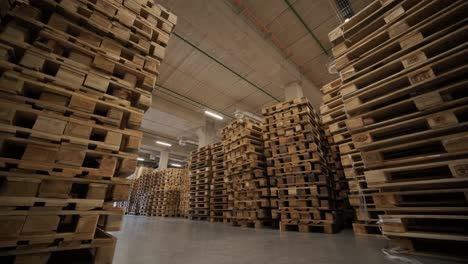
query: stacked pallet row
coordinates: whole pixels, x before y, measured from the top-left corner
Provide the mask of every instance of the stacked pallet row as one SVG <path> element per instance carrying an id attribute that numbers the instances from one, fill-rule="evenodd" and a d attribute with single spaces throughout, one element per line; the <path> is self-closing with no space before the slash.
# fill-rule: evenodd
<path id="1" fill-rule="evenodd" d="M 272 218 L 271 208 L 277 208 L 270 191 L 271 186 L 265 170 L 265 161 L 261 123 L 246 117 L 239 117 L 231 123 L 222 129 L 223 138 L 225 174 L 229 185 L 229 196 L 231 215 L 231 221 L 234 226 L 252 227 L 259 228 L 266 226 L 276 226 L 276 219 Z"/>
<path id="2" fill-rule="evenodd" d="M 181 217 L 188 218 L 190 214 L 190 174 L 186 169 L 185 172 L 181 177 L 180 198 L 180 202 L 179 209 Z"/>
<path id="3" fill-rule="evenodd" d="M 138 202 L 144 206 L 142 210 L 137 215 L 154 216 L 164 216 L 165 212 L 165 186 L 166 180 L 164 172 L 151 168 L 147 168 L 147 173 L 140 176 L 140 178 L 144 177 L 147 183 L 147 187 L 139 190 L 139 195 Z"/>
<path id="4" fill-rule="evenodd" d="M 155 216 L 176 217 L 180 215 L 180 211 L 179 208 L 181 196 L 182 180 L 187 174 L 186 169 L 173 169 L 173 168 L 162 170 L 162 171 L 150 168 L 143 168 L 140 176 L 134 182 L 131 187 L 132 191 L 128 203 L 127 214 L 150 216 Z"/>
<path id="5" fill-rule="evenodd" d="M 189 218 L 192 220 L 209 220 L 210 214 L 209 210 L 210 208 L 210 187 L 212 174 L 211 170 L 212 168 L 211 161 L 212 157 L 211 152 L 211 146 L 209 145 L 196 150 L 191 153 L 189 166 L 190 170 L 190 214 Z"/>
<path id="6" fill-rule="evenodd" d="M 2 30 L 0 34 L 0 60 L 1 162 L 2 171 L 0 207 L 10 211 L 0 216 L 3 227 L 0 254 L 2 263 L 44 263 L 59 256 L 69 257 L 66 252 L 78 249 L 86 249 L 95 262 L 112 262 L 115 239 L 102 230 L 119 230 L 125 210 L 113 207 L 114 202 L 127 200 L 130 181 L 124 178 L 135 171 L 138 150 L 143 135 L 139 130 L 144 112 L 150 106 L 152 89 L 156 80 L 157 71 L 164 49 L 159 39 L 166 43 L 176 18 L 151 2 L 113 1 L 46 1 L 17 1 L 2 19 Z M 153 17 L 158 23 L 143 21 Z M 119 19 L 125 14 L 125 23 Z M 40 214 L 36 209 L 41 206 Z"/>
<path id="7" fill-rule="evenodd" d="M 179 206 L 180 206 L 181 196 L 181 192 L 182 180 L 186 174 L 186 170 L 184 169 L 169 168 L 162 171 L 164 178 L 165 183 L 164 184 L 164 196 L 163 211 L 158 214 L 152 214 L 155 215 L 159 215 L 169 217 L 179 217 L 181 214 Z"/>
<path id="8" fill-rule="evenodd" d="M 311 232 L 318 231 L 328 233 L 333 233 L 339 230 L 341 218 L 340 214 L 336 210 L 335 198 L 333 190 L 333 177 L 329 173 L 326 157 L 327 141 L 320 122 L 320 118 L 306 98 L 297 98 L 262 109 L 264 129 L 263 137 L 267 156 L 268 176 L 277 188 L 280 219 L 280 230 L 285 231 L 294 230 L 302 232 Z"/>
<path id="9" fill-rule="evenodd" d="M 330 172 L 334 179 L 334 188 L 336 196 L 337 207 L 343 214 L 343 225 L 350 226 L 354 219 L 354 211 L 349 202 L 348 194 L 350 190 L 348 185 L 348 181 L 345 175 L 345 170 L 353 169 L 361 165 L 359 158 L 355 159 L 352 152 L 346 152 L 340 155 L 340 145 L 347 146 L 351 141 L 351 137 L 348 132 L 345 123 L 346 116 L 340 90 L 342 80 L 338 79 L 323 86 L 321 90 L 324 94 L 323 98 L 323 102 L 320 108 L 321 120 L 324 128 L 328 143 L 327 161 L 329 166 Z"/>
<path id="10" fill-rule="evenodd" d="M 223 156 L 224 178 L 224 182 L 226 187 L 227 201 L 227 210 L 223 212 L 223 222 L 226 223 L 232 223 L 233 215 L 234 202 L 234 198 L 232 180 L 231 173 L 227 170 L 226 169 L 226 159 L 227 157 L 226 152 L 225 143 L 228 144 L 229 142 L 228 140 L 224 140 L 224 136 L 223 134 L 223 139 L 221 143 L 223 144 Z M 225 132 L 227 133 L 227 129 Z M 222 132 L 223 133 L 224 129 Z"/>
<path id="11" fill-rule="evenodd" d="M 133 180 L 131 185 L 129 189 L 128 198 L 128 200 L 126 201 L 121 201 L 116 203 L 116 206 L 125 208 L 125 214 L 135 214 L 133 213 L 135 210 L 136 206 L 134 197 L 136 197 L 136 194 L 135 194 L 138 189 L 135 187 L 138 185 L 138 181 L 137 180 Z"/>
<path id="12" fill-rule="evenodd" d="M 227 183 L 225 182 L 224 167 L 224 149 L 223 144 L 220 142 L 211 145 L 212 163 L 212 177 L 210 187 L 210 222 L 220 222 L 229 223 L 229 219 L 224 218 L 225 213 L 228 209 L 228 204 Z"/>
<path id="13" fill-rule="evenodd" d="M 323 124 L 327 125 L 332 137 L 328 142 L 332 144 L 333 151 L 339 155 L 340 162 L 343 168 L 344 179 L 340 177 L 339 186 L 344 190 L 350 192 L 347 196 L 348 204 L 345 204 L 344 212 L 348 212 L 348 205 L 355 209 L 351 211 L 353 222 L 353 230 L 356 235 L 368 235 L 377 236 L 381 234 L 379 227 L 377 223 L 376 213 L 381 213 L 375 207 L 372 197 L 373 193 L 378 192 L 377 188 L 369 188 L 366 184 L 364 173 L 364 164 L 360 153 L 354 146 L 352 139 L 345 122 L 347 118 L 341 94 L 342 83 L 340 78 L 322 87 L 322 92 L 324 93 L 323 104 L 320 109 L 322 117 Z M 374 218 L 369 218 L 369 212 L 371 211 Z M 348 188 L 343 188 L 343 184 Z M 350 216 L 344 216 L 345 219 Z"/>
<path id="14" fill-rule="evenodd" d="M 159 176 L 156 171 L 151 168 L 144 167 L 141 172 L 140 177 L 134 180 L 132 184 L 128 202 L 128 207 L 126 211 L 127 214 L 136 215 L 140 215 L 151 216 L 151 209 L 155 195 L 154 189 L 158 188 L 161 183 Z"/>
<path id="15" fill-rule="evenodd" d="M 466 91 L 467 29 L 466 1 L 406 1 L 376 1 L 329 35 L 334 47 L 337 68 L 341 73 L 343 85 L 341 91 L 348 116 L 346 123 L 355 147 L 360 151 L 366 168 L 365 175 L 367 187 L 379 188 L 379 193 L 372 194 L 373 202 L 379 213 L 368 211 L 368 217 L 374 219 L 380 217 L 382 233 L 390 239 L 391 245 L 409 253 L 429 255 L 443 255 L 466 260 L 468 216 L 468 140 L 468 95 Z"/>

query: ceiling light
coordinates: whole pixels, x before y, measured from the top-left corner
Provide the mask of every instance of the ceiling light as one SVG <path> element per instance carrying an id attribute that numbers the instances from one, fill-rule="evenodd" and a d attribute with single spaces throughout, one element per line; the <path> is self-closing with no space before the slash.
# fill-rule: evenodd
<path id="1" fill-rule="evenodd" d="M 170 147 L 173 146 L 169 143 L 160 141 L 156 141 L 156 143 L 162 145 Z"/>
<path id="2" fill-rule="evenodd" d="M 144 161 L 146 159 L 138 157 L 137 160 L 140 161 Z"/>
<path id="3" fill-rule="evenodd" d="M 346 18 L 344 22 L 346 23 L 347 22 L 351 19 L 347 18 Z"/>
<path id="4" fill-rule="evenodd" d="M 204 114 L 205 112 L 205 114 L 213 117 L 217 119 L 221 120 L 225 119 L 220 115 L 216 114 L 207 110 L 205 110 Z"/>
<path id="5" fill-rule="evenodd" d="M 182 167 L 182 165 L 180 164 L 175 163 L 171 163 L 170 165 L 176 167 Z"/>

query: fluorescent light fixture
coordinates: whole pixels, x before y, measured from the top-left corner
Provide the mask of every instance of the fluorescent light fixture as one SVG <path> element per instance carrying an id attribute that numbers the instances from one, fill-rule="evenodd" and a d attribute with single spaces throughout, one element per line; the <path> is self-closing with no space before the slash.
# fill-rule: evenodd
<path id="1" fill-rule="evenodd" d="M 140 161 L 144 161 L 146 159 L 138 157 L 137 160 Z"/>
<path id="2" fill-rule="evenodd" d="M 176 167 L 182 167 L 182 165 L 180 164 L 175 163 L 171 163 L 170 165 Z"/>
<path id="3" fill-rule="evenodd" d="M 162 145 L 170 147 L 173 146 L 171 144 L 166 142 L 160 141 L 156 141 L 156 143 Z"/>
<path id="4" fill-rule="evenodd" d="M 205 110 L 204 114 L 205 112 L 205 114 L 220 120 L 221 120 L 225 119 L 220 115 L 214 113 L 207 110 Z"/>
<path id="5" fill-rule="evenodd" d="M 351 19 L 347 18 L 346 18 L 344 22 L 346 23 L 347 22 Z"/>

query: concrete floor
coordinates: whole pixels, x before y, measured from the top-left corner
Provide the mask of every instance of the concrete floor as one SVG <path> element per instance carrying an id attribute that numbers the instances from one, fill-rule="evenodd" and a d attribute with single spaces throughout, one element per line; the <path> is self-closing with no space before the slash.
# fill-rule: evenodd
<path id="1" fill-rule="evenodd" d="M 140 264 L 144 263 L 161 264 L 275 264 L 332 264 L 336 263 L 357 264 L 403 263 L 398 261 L 393 262 L 386 258 L 381 250 L 387 243 L 385 239 L 373 238 L 355 238 L 351 230 L 345 230 L 337 234 L 306 233 L 290 232 L 279 232 L 278 230 L 241 228 L 219 223 L 214 224 L 177 218 L 170 218 L 135 216 L 126 216 L 123 231 L 113 233 L 118 239 L 114 260 L 114 264 Z M 438 261 L 423 260 L 423 264 L 442 263 Z"/>

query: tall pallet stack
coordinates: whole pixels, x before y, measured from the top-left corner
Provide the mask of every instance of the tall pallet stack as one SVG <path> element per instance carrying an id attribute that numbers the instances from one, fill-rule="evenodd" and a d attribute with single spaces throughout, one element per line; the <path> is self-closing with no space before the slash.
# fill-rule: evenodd
<path id="1" fill-rule="evenodd" d="M 135 180 L 133 180 L 131 185 L 129 189 L 128 198 L 128 200 L 127 201 L 123 201 L 117 202 L 117 206 L 126 208 L 125 209 L 125 214 L 133 214 L 133 213 L 135 209 L 135 205 L 134 201 L 135 193 L 137 189 L 135 187 L 137 183 L 137 181 Z"/>
<path id="2" fill-rule="evenodd" d="M 130 189 L 128 202 L 128 206 L 126 209 L 126 214 L 135 215 L 139 215 L 139 212 L 142 211 L 142 202 L 141 196 L 149 191 L 148 184 L 147 185 L 148 179 L 148 175 L 153 171 L 149 168 L 143 168 L 140 177 L 134 180 L 133 181 Z"/>
<path id="3" fill-rule="evenodd" d="M 265 145 L 267 155 L 268 173 L 270 180 L 275 182 L 277 187 L 280 218 L 280 229 L 284 231 L 295 230 L 302 232 L 312 232 L 316 231 L 331 233 L 338 231 L 341 226 L 341 215 L 336 211 L 333 187 L 333 176 L 329 174 L 326 157 L 327 140 L 320 122 L 320 118 L 306 98 L 296 98 L 263 109 L 264 135 Z"/>
<path id="4" fill-rule="evenodd" d="M 343 214 L 343 225 L 350 226 L 354 219 L 354 211 L 349 202 L 349 189 L 348 182 L 344 170 L 362 165 L 362 161 L 354 159 L 352 152 L 347 152 L 340 156 L 340 145 L 346 146 L 351 140 L 351 136 L 348 132 L 345 123 L 346 115 L 340 91 L 341 85 L 341 79 L 338 79 L 323 86 L 321 90 L 324 94 L 323 98 L 323 102 L 320 109 L 321 120 L 324 128 L 328 143 L 327 160 L 331 174 L 334 180 L 334 189 L 336 196 L 336 206 Z"/>
<path id="5" fill-rule="evenodd" d="M 170 217 L 179 217 L 181 214 L 180 207 L 179 209 L 181 198 L 181 189 L 182 179 L 186 173 L 185 169 L 170 168 L 162 171 L 165 179 L 164 190 L 164 209 L 163 216 Z"/>
<path id="6" fill-rule="evenodd" d="M 126 213 L 134 215 L 140 215 L 151 216 L 151 208 L 155 198 L 155 194 L 154 190 L 160 183 L 159 175 L 152 168 L 148 168 L 144 167 L 141 172 L 140 177 L 134 180 L 131 189 L 128 202 L 128 207 Z"/>
<path id="7" fill-rule="evenodd" d="M 139 215 L 154 216 L 164 216 L 165 212 L 165 190 L 166 178 L 164 177 L 164 173 L 156 169 L 148 168 L 148 172 L 146 174 L 142 174 L 139 178 L 145 177 L 148 184 L 144 189 L 139 190 L 140 195 L 138 199 L 138 203 L 142 203 L 145 205 Z"/>
<path id="8" fill-rule="evenodd" d="M 343 173 L 345 178 L 339 178 L 340 196 L 347 199 L 348 203 L 342 204 L 345 215 L 345 219 L 349 217 L 353 218 L 353 230 L 356 235 L 360 235 L 379 236 L 381 233 L 378 224 L 378 213 L 382 213 L 375 206 L 373 202 L 372 194 L 379 191 L 375 188 L 370 188 L 367 186 L 364 174 L 365 169 L 360 152 L 354 146 L 351 136 L 345 122 L 347 118 L 341 94 L 342 85 L 341 78 L 331 82 L 322 87 L 323 97 L 323 104 L 320 109 L 323 124 L 327 126 L 331 136 L 329 142 L 333 151 L 339 155 L 340 162 L 343 168 Z M 353 211 L 349 212 L 348 205 L 353 207 Z M 341 192 L 348 191 L 347 197 Z M 354 215 L 350 216 L 346 214 L 348 212 Z"/>
<path id="9" fill-rule="evenodd" d="M 182 179 L 187 173 L 185 169 L 176 169 L 172 168 L 163 170 L 158 170 L 150 168 L 143 168 L 141 175 L 138 179 L 135 180 L 132 186 L 132 191 L 129 200 L 129 205 L 127 210 L 127 214 L 150 216 L 156 216 L 175 217 L 180 216 L 180 212 L 179 208 L 181 195 Z"/>
<path id="10" fill-rule="evenodd" d="M 229 198 L 232 207 L 231 222 L 236 226 L 251 227 L 260 228 L 264 226 L 276 226 L 276 219 L 272 219 L 271 209 L 276 207 L 270 191 L 270 182 L 266 174 L 265 167 L 265 161 L 261 123 L 246 117 L 239 117 L 228 125 L 222 129 L 224 152 L 225 152 L 224 161 L 226 172 L 226 179 L 228 179 L 230 185 Z"/>
<path id="11" fill-rule="evenodd" d="M 376 1 L 346 23 L 330 33 L 330 39 L 334 45 L 333 52 L 336 58 L 336 67 L 341 73 L 343 84 L 341 91 L 348 116 L 346 124 L 351 134 L 354 145 L 361 153 L 366 170 L 365 178 L 369 187 L 378 188 L 380 192 L 371 195 L 376 208 L 387 214 L 380 214 L 382 233 L 389 238 L 391 245 L 413 254 L 442 255 L 466 259 L 468 215 L 468 122 L 468 101 L 466 89 L 467 29 L 466 1 L 394 1 Z M 373 211 L 368 211 L 369 218 L 377 218 Z"/>
<path id="12" fill-rule="evenodd" d="M 228 209 L 228 204 L 227 183 L 225 182 L 224 165 L 224 148 L 222 143 L 218 142 L 211 145 L 212 163 L 212 177 L 210 187 L 210 222 L 220 222 L 229 223 L 230 220 L 228 218 L 224 218 L 225 213 Z"/>
<path id="13" fill-rule="evenodd" d="M 1 67 L 0 90 L 2 169 L 0 195 L 0 206 L 11 211 L 1 217 L 2 227 L 0 256 L 16 255 L 0 262 L 42 263 L 62 257 L 61 262 L 67 262 L 68 251 L 87 248 L 95 262 L 111 263 L 116 239 L 102 230 L 118 230 L 122 222 L 123 208 L 113 208 L 113 202 L 127 200 L 130 181 L 124 178 L 135 170 L 137 154 L 142 136 L 139 129 L 144 111 L 151 105 L 151 92 L 156 80 L 158 65 L 164 54 L 164 48 L 177 18 L 150 1 L 43 1 L 17 1 L 3 19 L 0 40 Z M 40 214 L 36 209 L 41 206 Z"/>
<path id="14" fill-rule="evenodd" d="M 227 157 L 225 145 L 229 143 L 227 140 L 224 140 L 224 134 L 223 134 L 223 138 L 222 142 L 223 146 L 223 150 L 224 154 L 223 155 L 224 177 L 224 182 L 226 186 L 227 202 L 227 210 L 223 212 L 223 222 L 226 223 L 232 223 L 233 215 L 234 204 L 234 200 L 232 180 L 231 173 L 227 170 L 226 169 L 226 161 Z M 222 133 L 228 133 L 227 132 L 227 131 L 223 130 Z"/>
<path id="15" fill-rule="evenodd" d="M 210 208 L 210 186 L 212 174 L 211 171 L 211 161 L 212 157 L 211 152 L 211 146 L 209 145 L 192 152 L 191 154 L 189 166 L 190 170 L 190 214 L 189 218 L 192 220 L 201 220 L 208 221 L 210 216 L 209 210 Z"/>
<path id="16" fill-rule="evenodd" d="M 188 218 L 190 214 L 190 173 L 188 173 L 186 169 L 185 172 L 181 177 L 180 198 L 180 202 L 179 209 L 181 217 Z"/>

